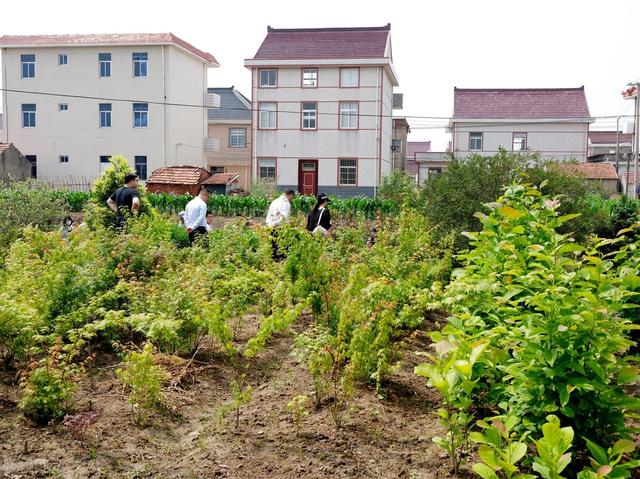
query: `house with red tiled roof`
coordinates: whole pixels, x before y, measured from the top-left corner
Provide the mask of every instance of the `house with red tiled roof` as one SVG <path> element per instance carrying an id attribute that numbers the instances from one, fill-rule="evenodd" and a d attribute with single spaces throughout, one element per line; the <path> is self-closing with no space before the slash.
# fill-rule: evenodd
<path id="1" fill-rule="evenodd" d="M 617 195 L 619 188 L 619 176 L 613 164 L 605 162 L 579 163 L 573 163 L 569 162 L 560 164 L 559 167 L 565 172 L 570 175 L 581 177 L 591 182 L 598 183 L 605 194 L 612 195 Z"/>
<path id="2" fill-rule="evenodd" d="M 472 89 L 454 88 L 454 113 L 450 123 L 454 156 L 463 157 L 473 154 L 493 155 L 501 148 L 514 152 L 523 151 L 534 151 L 539 153 L 541 157 L 559 160 L 575 159 L 582 162 L 586 161 L 588 153 L 588 138 L 589 126 L 593 119 L 590 114 L 583 86 L 578 88 L 496 89 Z"/>
<path id="3" fill-rule="evenodd" d="M 109 164 L 109 156 L 123 154 L 136 169 L 141 179 L 146 180 L 147 174 L 160 167 L 185 164 L 200 167 L 206 167 L 206 151 L 218 147 L 217 139 L 207 137 L 207 107 L 218 106 L 215 95 L 207 93 L 208 69 L 220 66 L 213 55 L 200 49 L 171 33 L 137 34 L 113 34 L 0 36 L 0 46 L 4 71 L 2 76 L 4 127 L 0 132 L 0 141 L 13 142 L 33 164 L 38 177 L 53 182 L 67 183 L 69 178 L 96 178 Z"/>
<path id="4" fill-rule="evenodd" d="M 245 67 L 251 70 L 253 115 L 252 122 L 252 171 L 254 180 L 275 182 L 279 189 L 291 188 L 305 194 L 325 193 L 341 196 L 374 195 L 383 177 L 392 171 L 392 127 L 393 89 L 399 84 L 394 67 L 391 44 L 391 28 L 388 24 L 382 27 L 344 28 L 313 28 L 281 29 L 268 27 L 266 36 L 253 58 L 245 60 Z"/>
<path id="5" fill-rule="evenodd" d="M 149 192 L 157 193 L 162 192 L 176 194 L 188 194 L 195 196 L 199 193 L 202 183 L 212 175 L 205 168 L 186 165 L 178 166 L 162 167 L 153 171 L 147 180 L 146 186 Z"/>

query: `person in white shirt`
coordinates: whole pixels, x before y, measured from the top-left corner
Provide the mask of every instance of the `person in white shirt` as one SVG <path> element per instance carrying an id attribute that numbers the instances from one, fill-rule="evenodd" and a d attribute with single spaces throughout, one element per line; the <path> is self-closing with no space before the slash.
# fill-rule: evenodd
<path id="1" fill-rule="evenodd" d="M 282 252 L 280 251 L 277 242 L 278 236 L 277 229 L 289 220 L 291 212 L 291 201 L 295 194 L 294 190 L 288 189 L 270 204 L 266 218 L 266 225 L 271 229 L 272 251 L 272 258 L 276 261 L 281 261 L 287 256 Z"/>
<path id="2" fill-rule="evenodd" d="M 202 188 L 198 196 L 191 200 L 186 206 L 184 216 L 184 224 L 189 236 L 191 245 L 196 237 L 207 233 L 207 224 L 206 220 L 207 212 L 207 202 L 210 196 L 209 192 L 206 188 Z"/>

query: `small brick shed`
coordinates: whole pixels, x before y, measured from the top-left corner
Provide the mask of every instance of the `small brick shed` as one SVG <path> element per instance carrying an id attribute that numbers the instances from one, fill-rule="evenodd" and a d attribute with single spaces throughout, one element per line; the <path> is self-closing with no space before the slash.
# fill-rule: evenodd
<path id="1" fill-rule="evenodd" d="M 203 182 L 208 179 L 211 175 L 206 169 L 199 167 L 185 165 L 181 166 L 176 166 L 164 167 L 154 170 L 147 180 L 146 185 L 148 191 L 156 193 L 163 192 L 177 194 L 189 194 L 193 196 L 198 194 Z"/>

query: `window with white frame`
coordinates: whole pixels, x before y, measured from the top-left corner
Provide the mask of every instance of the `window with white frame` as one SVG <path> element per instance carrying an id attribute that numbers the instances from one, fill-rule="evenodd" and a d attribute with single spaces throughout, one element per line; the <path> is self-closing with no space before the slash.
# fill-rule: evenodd
<path id="1" fill-rule="evenodd" d="M 469 150 L 472 151 L 481 151 L 483 148 L 483 136 L 482 132 L 471 132 L 469 136 Z"/>
<path id="2" fill-rule="evenodd" d="M 316 68 L 306 68 L 302 70 L 302 87 L 317 87 L 317 83 L 318 69 Z"/>
<path id="3" fill-rule="evenodd" d="M 59 163 L 69 163 L 69 156 L 67 155 L 59 155 Z"/>
<path id="4" fill-rule="evenodd" d="M 69 110 L 69 105 L 65 103 L 60 103 L 59 106 L 59 111 L 61 112 L 65 112 Z"/>
<path id="5" fill-rule="evenodd" d="M 68 54 L 58 54 L 58 65 L 61 66 L 68 65 Z"/>
<path id="6" fill-rule="evenodd" d="M 514 133 L 513 136 L 513 151 L 525 151 L 527 148 L 527 133 Z"/>
<path id="7" fill-rule="evenodd" d="M 148 77 L 148 52 L 135 52 L 132 54 L 133 62 L 133 73 L 134 77 Z"/>
<path id="8" fill-rule="evenodd" d="M 355 186 L 357 183 L 357 159 L 339 159 L 339 186 Z"/>
<path id="9" fill-rule="evenodd" d="M 276 159 L 272 158 L 258 158 L 258 177 L 260 181 L 275 181 L 276 177 Z"/>
<path id="10" fill-rule="evenodd" d="M 99 155 L 100 163 L 108 163 L 111 161 L 109 161 L 111 157 L 110 155 Z"/>
<path id="11" fill-rule="evenodd" d="M 36 54 L 21 54 L 21 78 L 35 78 L 35 70 Z"/>
<path id="12" fill-rule="evenodd" d="M 144 128 L 148 127 L 148 103 L 133 103 L 133 111 L 134 119 L 133 128 Z"/>
<path id="13" fill-rule="evenodd" d="M 36 104 L 22 104 L 22 124 L 23 128 L 32 128 L 36 126 Z"/>
<path id="14" fill-rule="evenodd" d="M 340 87 L 359 87 L 359 68 L 340 68 Z"/>
<path id="15" fill-rule="evenodd" d="M 135 170 L 137 175 L 138 175 L 139 179 L 144 181 L 147 180 L 147 156 L 135 156 L 134 159 Z"/>
<path id="16" fill-rule="evenodd" d="M 442 168 L 438 167 L 429 167 L 427 170 L 427 178 L 432 179 L 430 178 L 434 178 L 442 173 Z"/>
<path id="17" fill-rule="evenodd" d="M 229 146 L 233 148 L 246 148 L 247 129 L 245 128 L 229 128 Z"/>
<path id="18" fill-rule="evenodd" d="M 274 102 L 264 102 L 259 104 L 258 110 L 259 116 L 259 129 L 276 129 L 277 117 L 277 104 Z"/>
<path id="19" fill-rule="evenodd" d="M 99 76 L 102 78 L 107 77 L 111 77 L 111 53 L 98 53 L 99 65 Z"/>
<path id="20" fill-rule="evenodd" d="M 339 110 L 340 116 L 339 120 L 340 124 L 340 129 L 357 129 L 358 125 L 358 102 L 339 102 Z"/>
<path id="21" fill-rule="evenodd" d="M 111 128 L 112 108 L 112 103 L 99 103 L 99 112 L 100 128 Z"/>
<path id="22" fill-rule="evenodd" d="M 277 69 L 263 69 L 259 71 L 259 84 L 261 88 L 271 88 L 276 87 L 277 83 Z"/>
<path id="23" fill-rule="evenodd" d="M 306 129 L 313 130 L 317 129 L 317 102 L 302 102 L 302 129 Z"/>

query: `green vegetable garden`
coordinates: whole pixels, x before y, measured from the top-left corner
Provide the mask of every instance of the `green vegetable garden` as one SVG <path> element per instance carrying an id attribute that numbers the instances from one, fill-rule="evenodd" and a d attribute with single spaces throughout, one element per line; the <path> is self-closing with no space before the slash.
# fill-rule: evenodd
<path id="1" fill-rule="evenodd" d="M 99 431 L 110 427 L 93 397 L 106 374 L 115 385 L 109 392 L 123 398 L 122 421 L 132 431 L 175 427 L 186 414 L 185 399 L 208 395 L 216 400 L 208 421 L 219 429 L 202 428 L 192 448 L 207 450 L 211 435 L 245 452 L 239 431 L 249 423 L 258 449 L 237 460 L 239 468 L 220 477 L 264 477 L 240 465 L 264 446 L 264 423 L 251 421 L 252 406 L 264 399 L 264 378 L 271 377 L 273 364 L 291 364 L 289 380 L 274 385 L 280 410 L 291 432 L 278 436 L 281 443 L 308 444 L 297 471 L 271 470 L 278 477 L 342 477 L 316 464 L 329 460 L 314 449 L 333 437 L 345 451 L 360 431 L 362 416 L 391 414 L 398 403 L 417 405 L 402 422 L 423 421 L 433 427 L 411 437 L 375 442 L 381 452 L 407 443 L 413 451 L 393 461 L 406 469 L 380 471 L 376 477 L 578 478 L 583 479 L 639 477 L 636 443 L 639 411 L 637 338 L 640 286 L 640 228 L 637 202 L 626 198 L 605 200 L 578 179 L 565 178 L 550 167 L 501 153 L 493 158 L 461 161 L 420 190 L 400 174 L 388 180 L 377 199 L 346 199 L 329 205 L 339 225 L 333 238 L 315 238 L 304 229 L 305 214 L 313 205 L 312 198 L 295 198 L 293 221 L 282 229 L 277 241 L 287 254 L 283 262 L 272 261 L 269 230 L 244 218 L 264 215 L 269 203 L 267 198 L 213 196 L 210 207 L 216 215 L 234 217 L 190 247 L 173 213 L 183 208 L 188 198 L 143 194 L 141 217 L 129 219 L 125 232 L 115 233 L 104 199 L 120 183 L 129 166 L 117 160 L 89 194 L 52 191 L 43 186 L 15 184 L 0 190 L 0 204 L 7 213 L 0 237 L 0 408 L 31 434 L 50 434 L 78 444 L 91 460 L 103 454 Z M 331 467 L 350 467 L 343 477 L 374 477 L 373 463 L 354 459 Z M 111 477 L 168 477 L 152 468 L 135 474 L 113 461 Z M 60 234 L 61 218 L 71 211 L 82 211 L 82 223 L 67 236 Z M 207 374 L 225 378 L 215 393 L 201 388 Z M 280 363 L 273 363 L 274 348 L 287 344 Z M 16 427 L 0 421 L 0 437 Z M 491 188 L 473 182 L 491 181 Z"/>

